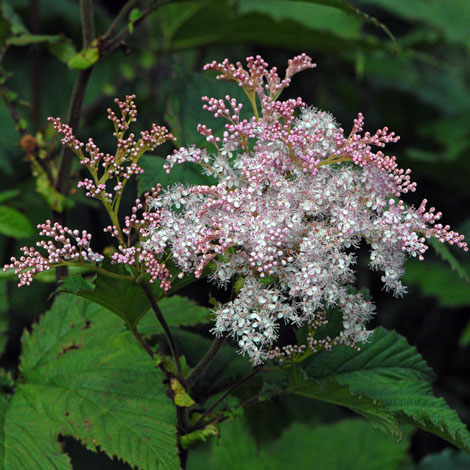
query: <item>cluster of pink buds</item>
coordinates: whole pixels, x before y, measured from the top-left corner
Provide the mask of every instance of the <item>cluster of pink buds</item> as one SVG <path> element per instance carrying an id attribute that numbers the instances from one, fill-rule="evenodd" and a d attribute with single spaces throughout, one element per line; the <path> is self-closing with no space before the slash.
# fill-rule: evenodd
<path id="1" fill-rule="evenodd" d="M 59 118 L 49 118 L 57 132 L 63 135 L 62 143 L 68 147 L 79 157 L 81 164 L 89 170 L 92 179 L 86 178 L 78 183 L 78 188 L 85 188 L 87 196 L 99 199 L 111 206 L 115 202 L 120 199 L 123 190 L 128 180 L 133 176 L 143 173 L 143 169 L 138 164 L 139 159 L 145 152 L 154 150 L 157 146 L 168 140 L 174 140 L 172 134 L 163 126 L 152 125 L 151 130 L 141 132 L 139 140 L 135 140 L 135 136 L 132 132 L 126 136 L 131 123 L 135 122 L 137 118 L 137 111 L 134 101 L 136 95 L 130 95 L 123 101 L 116 99 L 115 103 L 119 106 L 121 117 L 117 116 L 112 109 L 108 109 L 108 117 L 114 125 L 114 135 L 117 139 L 117 149 L 114 155 L 103 153 L 91 138 L 84 144 L 75 137 L 70 126 L 63 124 Z"/>
<path id="2" fill-rule="evenodd" d="M 124 101 L 115 100 L 120 110 L 120 118 L 109 108 L 108 115 L 114 126 L 114 135 L 117 140 L 117 149 L 114 155 L 103 153 L 90 137 L 85 145 L 75 137 L 70 126 L 63 124 L 59 118 L 49 118 L 56 130 L 63 135 L 62 143 L 73 151 L 79 158 L 82 165 L 88 169 L 90 177 L 78 182 L 78 187 L 86 190 L 86 196 L 98 199 L 102 201 L 114 224 L 103 229 L 119 241 L 118 250 L 111 259 L 112 262 L 131 266 L 137 272 L 143 267 L 150 276 L 150 282 L 159 281 L 162 288 L 169 291 L 171 276 L 164 263 L 159 260 L 160 253 L 151 252 L 133 244 L 130 235 L 131 228 L 136 229 L 140 239 L 145 232 L 145 226 L 150 225 L 155 226 L 159 219 L 155 213 L 143 212 L 141 221 L 136 220 L 137 211 L 143 207 L 138 200 L 132 215 L 126 218 L 126 226 L 122 231 L 119 225 L 118 210 L 123 190 L 127 182 L 132 176 L 140 174 L 144 171 L 138 164 L 140 157 L 147 151 L 151 151 L 164 142 L 175 139 L 165 127 L 154 124 L 150 130 L 141 132 L 138 141 L 132 133 L 126 135 L 131 123 L 137 120 L 137 112 L 133 96 L 127 96 Z M 52 239 L 47 241 L 41 240 L 36 245 L 46 252 L 45 256 L 39 251 L 33 248 L 22 247 L 23 255 L 19 260 L 12 258 L 12 263 L 5 266 L 4 270 L 13 269 L 20 279 L 19 286 L 29 285 L 36 274 L 64 264 L 70 265 L 88 263 L 95 265 L 103 261 L 105 256 L 93 252 L 89 245 L 91 235 L 85 231 L 80 232 L 47 221 L 39 226 L 39 235 Z M 161 187 L 149 194 L 145 198 L 156 197 Z"/>
<path id="3" fill-rule="evenodd" d="M 368 339 L 367 323 L 374 311 L 374 305 L 355 290 L 356 249 L 363 241 L 370 246 L 370 267 L 381 271 L 385 287 L 396 295 L 402 295 L 406 288 L 400 283 L 407 255 L 421 258 L 427 248 L 426 240 L 433 237 L 468 250 L 462 236 L 435 222 L 442 216 L 432 208 L 427 213 L 423 203 L 417 210 L 397 198 L 417 188 L 410 178 L 410 170 L 399 169 L 395 156 L 386 156 L 381 149 L 387 144 L 396 142 L 399 138 L 385 127 L 375 133 L 363 132 L 364 118 L 359 114 L 348 136 L 330 114 L 305 105 L 301 99 L 278 100 L 280 92 L 289 85 L 293 74 L 315 66 L 309 57 L 304 54 L 290 60 L 284 80 L 260 56 L 247 58 L 247 67 L 225 61 L 206 65 L 205 69 L 219 72 L 217 78 L 234 81 L 243 88 L 253 108 L 253 117 L 241 118 L 242 105 L 228 95 L 223 99 L 203 97 L 204 109 L 226 122 L 223 136 L 218 135 L 201 123 L 197 129 L 215 149 L 213 153 L 193 146 L 179 149 L 167 158 L 166 170 L 188 161 L 201 165 L 203 171 L 219 179 L 217 185 L 185 187 L 177 184 L 150 202 L 159 222 L 146 226 L 145 249 L 157 253 L 172 252 L 172 259 L 182 272 L 199 276 L 208 265 L 212 266 L 211 280 L 224 286 L 237 279 L 244 284 L 233 301 L 215 308 L 216 319 L 213 331 L 216 335 L 228 334 L 236 340 L 242 353 L 247 354 L 256 365 L 270 358 L 290 357 L 310 349 L 328 348 L 335 343 L 355 347 Z M 342 311 L 342 330 L 338 336 L 315 342 L 312 337 L 304 347 L 297 345 L 285 350 L 275 349 L 280 321 L 295 325 L 311 324 L 314 330 L 327 320 L 321 312 L 333 308 Z"/>
<path id="4" fill-rule="evenodd" d="M 4 266 L 3 271 L 13 269 L 19 278 L 19 286 L 30 285 L 35 275 L 48 270 L 52 267 L 60 265 L 67 261 L 96 264 L 103 261 L 104 256 L 93 251 L 90 246 L 92 235 L 84 231 L 73 230 L 67 227 L 64 227 L 57 223 L 52 224 L 48 219 L 44 224 L 38 224 L 39 236 L 48 237 L 50 240 L 41 240 L 35 245 L 45 250 L 48 256 L 43 256 L 37 249 L 25 247 L 21 248 L 24 255 L 19 259 L 11 258 L 12 263 Z"/>

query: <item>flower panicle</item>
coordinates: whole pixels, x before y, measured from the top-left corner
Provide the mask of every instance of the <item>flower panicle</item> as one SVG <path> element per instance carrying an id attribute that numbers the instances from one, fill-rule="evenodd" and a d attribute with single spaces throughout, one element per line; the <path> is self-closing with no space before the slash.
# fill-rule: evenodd
<path id="1" fill-rule="evenodd" d="M 355 249 L 365 242 L 370 248 L 369 268 L 381 271 L 384 287 L 398 297 L 407 291 L 401 282 L 407 257 L 423 258 L 430 236 L 468 250 L 462 235 L 439 223 L 441 214 L 433 208 L 426 210 L 426 201 L 418 208 L 406 204 L 400 197 L 416 190 L 416 183 L 411 180 L 411 170 L 400 168 L 396 157 L 384 154 L 384 146 L 399 141 L 399 136 L 385 127 L 373 133 L 364 131 L 364 117 L 359 113 L 348 136 L 330 113 L 305 105 L 301 99 L 278 100 L 280 88 L 288 86 L 293 73 L 313 66 L 309 57 L 303 55 L 290 61 L 285 81 L 279 80 L 276 69 L 268 69 L 268 65 L 260 56 L 247 58 L 247 67 L 225 61 L 206 65 L 205 70 L 217 70 L 221 79 L 236 81 L 246 92 L 250 101 L 255 94 L 258 100 L 252 117 L 241 117 L 242 105 L 228 94 L 222 100 L 203 96 L 203 108 L 226 121 L 223 135 L 217 136 L 204 124 L 198 124 L 198 130 L 213 147 L 214 151 L 194 146 L 180 148 L 167 157 L 166 170 L 189 161 L 201 165 L 204 172 L 218 179 L 217 184 L 186 187 L 175 184 L 153 203 L 160 217 L 154 231 L 149 226 L 146 248 L 161 252 L 171 251 L 173 261 L 183 272 L 201 276 L 208 263 L 212 265 L 211 281 L 223 286 L 236 279 L 243 281 L 243 286 L 233 300 L 216 308 L 214 334 L 231 336 L 256 365 L 269 359 L 294 360 L 311 350 L 327 349 L 337 343 L 356 348 L 369 337 L 368 322 L 375 310 L 373 303 L 355 290 L 357 253 Z M 341 309 L 343 327 L 335 338 L 311 339 L 305 346 L 295 345 L 284 350 L 275 348 L 280 322 L 295 325 L 311 324 L 313 330 L 318 329 L 323 310 Z"/>

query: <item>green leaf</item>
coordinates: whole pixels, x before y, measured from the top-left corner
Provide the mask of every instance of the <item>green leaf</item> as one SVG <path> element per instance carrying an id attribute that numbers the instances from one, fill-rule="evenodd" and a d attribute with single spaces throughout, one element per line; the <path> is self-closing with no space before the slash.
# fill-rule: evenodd
<path id="1" fill-rule="evenodd" d="M 127 323 L 131 329 L 136 327 L 151 306 L 142 288 L 131 279 L 129 273 L 121 266 L 113 265 L 108 262 L 103 265 L 108 271 L 121 276 L 129 276 L 129 279 L 121 279 L 100 273 L 94 277 L 93 282 L 89 279 L 84 279 L 78 274 L 65 279 L 56 292 L 66 292 L 86 298 L 101 305 L 117 315 Z M 168 306 L 170 312 L 169 317 L 174 316 L 176 322 L 185 321 L 198 323 L 207 320 L 208 310 L 199 308 L 189 301 L 185 301 L 178 297 L 173 300 L 167 300 L 163 299 L 165 295 L 169 295 L 188 284 L 197 280 L 192 276 L 185 276 L 180 279 L 177 275 L 180 271 L 169 261 L 166 265 L 173 277 L 171 289 L 166 293 L 157 283 L 150 285 L 154 298 L 158 302 L 162 299 L 164 309 Z M 162 332 L 150 316 L 146 321 L 143 331 L 149 334 L 158 334 Z M 189 309 L 188 313 L 181 309 Z"/>
<path id="2" fill-rule="evenodd" d="M 459 343 L 458 343 L 461 348 L 469 347 L 470 345 L 470 320 L 465 326 L 463 330 L 459 339 Z"/>
<path id="3" fill-rule="evenodd" d="M 31 236 L 35 233 L 29 221 L 23 214 L 12 208 L 5 206 L 0 206 L 0 233 L 4 235 L 16 238 L 23 238 Z"/>
<path id="4" fill-rule="evenodd" d="M 61 61 L 67 64 L 77 53 L 72 41 L 64 36 L 59 36 L 58 41 L 49 41 L 47 45 L 49 51 Z"/>
<path id="5" fill-rule="evenodd" d="M 331 6 L 331 2 L 326 1 L 322 2 L 295 1 L 287 0 L 273 0 L 269 3 L 264 0 L 239 0 L 239 10 L 241 14 L 260 13 L 268 15 L 279 23 L 285 20 L 290 20 L 295 21 L 309 28 L 332 33 L 346 39 L 358 39 L 361 25 L 358 19 L 340 9 Z M 337 2 L 343 6 L 342 2 Z"/>
<path id="6" fill-rule="evenodd" d="M 322 383 L 312 380 L 305 382 L 299 381 L 292 383 L 287 387 L 286 392 L 311 398 L 346 407 L 366 418 L 374 427 L 384 432 L 388 432 L 396 436 L 400 436 L 401 434 L 397 421 L 385 406 L 379 402 L 370 398 L 364 394 L 353 394 L 347 385 L 340 385 L 334 378 Z"/>
<path id="7" fill-rule="evenodd" d="M 155 156 L 145 155 L 140 159 L 139 164 L 145 172 L 139 176 L 138 183 L 138 190 L 140 195 L 160 183 L 164 189 L 175 183 L 180 183 L 190 185 L 211 185 L 215 183 L 216 179 L 203 174 L 201 166 L 191 162 L 189 162 L 179 165 L 175 165 L 172 169 L 170 174 L 166 173 L 163 167 L 165 160 Z"/>
<path id="8" fill-rule="evenodd" d="M 67 63 L 70 69 L 75 70 L 84 70 L 89 68 L 93 66 L 99 59 L 99 48 L 95 45 L 93 45 L 88 48 L 77 53 L 69 58 Z"/>
<path id="9" fill-rule="evenodd" d="M 133 329 L 145 314 L 149 308 L 149 302 L 142 288 L 133 282 L 123 279 L 119 279 L 98 273 L 93 283 L 91 283 L 78 275 L 73 276 L 64 280 L 63 284 L 58 288 L 58 292 L 66 292 L 86 298 L 104 307 L 117 315 L 127 323 Z M 117 270 L 113 267 L 117 274 L 124 275 L 129 274 L 122 268 Z"/>
<path id="10" fill-rule="evenodd" d="M 239 44 L 247 43 L 274 47 L 279 46 L 296 50 L 319 50 L 323 52 L 343 52 L 347 50 L 361 49 L 368 50 L 382 47 L 379 41 L 370 35 L 362 34 L 347 39 L 330 31 L 325 31 L 325 27 L 321 24 L 321 29 L 317 30 L 289 18 L 280 22 L 267 15 L 254 12 L 243 14 L 238 13 L 235 3 L 218 0 L 205 3 L 206 7 L 195 12 L 179 25 L 177 30 L 172 31 L 172 39 L 167 49 L 174 51 L 214 44 Z M 211 28 L 207 28 L 207 24 L 211 24 Z M 330 25 L 333 30 L 335 25 Z"/>
<path id="11" fill-rule="evenodd" d="M 176 424 L 175 407 L 166 394 L 166 387 L 163 383 L 164 376 L 153 364 L 128 331 L 123 331 L 121 322 L 109 312 L 96 304 L 70 295 L 60 295 L 52 308 L 30 332 L 23 335 L 23 351 L 20 367 L 21 378 L 10 402 L 1 396 L 0 415 L 4 417 L 1 428 L 4 432 L 0 436 L 0 452 L 8 470 L 55 469 L 71 469 L 70 463 L 57 442 L 58 435 L 74 437 L 94 452 L 99 448 L 111 457 L 115 456 L 143 470 L 165 469 L 178 470 L 179 462 L 176 441 Z"/>
<path id="12" fill-rule="evenodd" d="M 200 429 L 192 432 L 182 436 L 180 438 L 181 445 L 183 449 L 187 449 L 196 442 L 205 441 L 212 436 L 218 436 L 219 432 L 218 427 L 214 424 L 210 424 Z"/>
<path id="13" fill-rule="evenodd" d="M 416 468 L 416 470 L 464 470 L 470 468 L 470 455 L 463 452 L 458 452 L 453 449 L 446 449 L 437 454 L 431 454 L 424 457 Z"/>
<path id="14" fill-rule="evenodd" d="M 27 33 L 23 33 L 9 38 L 7 41 L 8 45 L 19 46 L 26 46 L 34 44 L 46 43 L 50 43 L 59 41 L 63 37 L 58 35 L 57 36 L 51 35 L 39 35 Z"/>
<path id="15" fill-rule="evenodd" d="M 282 434 L 280 438 L 269 442 L 257 448 L 254 438 L 247 431 L 243 423 L 239 421 L 224 423 L 221 427 L 221 437 L 219 442 L 212 440 L 207 450 L 198 448 L 189 453 L 188 470 L 236 470 L 263 470 L 308 469 L 313 468 L 321 470 L 401 470 L 401 466 L 406 457 L 409 440 L 405 437 L 399 444 L 389 436 L 373 431 L 367 423 L 358 419 L 348 419 L 333 424 L 316 426 L 296 422 Z"/>
<path id="16" fill-rule="evenodd" d="M 40 414 L 30 403 L 26 394 L 20 391 L 10 398 L 0 395 L 0 427 L 2 431 L 0 435 L 0 460 L 3 469 L 14 470 L 73 470 L 68 456 L 62 453 L 61 445 L 57 441 L 59 432 L 47 415 Z"/>
<path id="17" fill-rule="evenodd" d="M 184 388 L 181 384 L 176 378 L 172 378 L 170 382 L 170 386 L 172 391 L 173 391 L 174 395 L 173 399 L 176 405 L 180 407 L 189 407 L 194 406 L 195 402 L 190 395 L 186 392 Z"/>
<path id="18" fill-rule="evenodd" d="M 62 212 L 66 208 L 70 208 L 74 205 L 73 201 L 56 190 L 48 175 L 36 159 L 31 159 L 30 161 L 32 168 L 32 172 L 35 179 L 37 192 L 42 196 L 49 206 L 52 209 L 58 212 Z"/>
<path id="19" fill-rule="evenodd" d="M 391 32 L 387 26 L 381 22 L 376 18 L 364 12 L 345 0 L 299 0 L 306 3 L 313 3 L 319 5 L 323 5 L 335 8 L 341 10 L 350 15 L 360 20 L 361 22 L 370 24 L 382 30 L 393 42 L 396 50 L 398 46 L 395 36 Z M 290 0 L 297 2 L 298 0 Z"/>
<path id="20" fill-rule="evenodd" d="M 449 264 L 452 269 L 458 274 L 460 278 L 470 283 L 470 278 L 468 273 L 463 267 L 458 260 L 451 252 L 448 246 L 440 242 L 435 238 L 430 238 L 429 243 L 440 257 Z"/>
<path id="21" fill-rule="evenodd" d="M 4 0 L 1 5 L 3 16 L 4 20 L 5 19 L 10 23 L 11 27 L 11 33 L 14 35 L 19 34 L 28 33 L 28 31 L 19 15 L 15 12 L 10 3 Z"/>
<path id="22" fill-rule="evenodd" d="M 194 301 L 174 294 L 173 296 L 161 299 L 158 303 L 160 309 L 167 322 L 170 327 L 185 326 L 195 325 L 201 323 L 205 323 L 209 321 L 210 309 L 198 306 Z M 141 334 L 148 337 L 164 333 L 163 330 L 156 317 L 150 312 L 140 321 L 138 330 Z"/>
<path id="23" fill-rule="evenodd" d="M 137 8 L 135 8 L 130 12 L 128 25 L 130 33 L 132 34 L 134 31 L 134 23 L 142 17 L 142 11 Z"/>
<path id="24" fill-rule="evenodd" d="M 465 0 L 454 0 L 451 2 L 430 2 L 426 0 L 415 0 L 412 2 L 392 0 L 359 0 L 359 4 L 369 4 L 375 7 L 381 7 L 391 12 L 397 16 L 413 23 L 420 22 L 424 23 L 431 29 L 435 29 L 441 32 L 449 41 L 458 42 L 468 47 L 468 42 L 470 39 L 470 32 L 468 28 L 468 19 L 470 16 L 470 4 Z"/>
<path id="25" fill-rule="evenodd" d="M 414 284 L 418 285 L 422 293 L 427 296 L 433 296 L 438 298 L 440 305 L 447 307 L 460 307 L 470 304 L 470 286 L 458 273 L 450 269 L 440 262 L 427 261 L 424 263 L 414 259 L 407 261 L 405 274 L 403 280 L 405 284 Z M 462 273 L 466 275 L 467 270 L 464 265 L 458 264 L 462 269 Z"/>
<path id="26" fill-rule="evenodd" d="M 378 405 L 386 407 L 393 418 L 401 422 L 408 423 L 439 436 L 457 446 L 464 449 L 470 449 L 470 434 L 455 412 L 449 408 L 443 399 L 433 396 L 431 385 L 434 375 L 416 349 L 408 344 L 406 340 L 395 332 L 378 327 L 368 343 L 364 344 L 359 352 L 343 346 L 334 347 L 331 351 L 326 351 L 313 355 L 304 367 L 308 376 L 322 383 L 333 378 L 340 385 L 349 387 L 350 394 L 357 397 L 363 395 L 375 401 Z"/>

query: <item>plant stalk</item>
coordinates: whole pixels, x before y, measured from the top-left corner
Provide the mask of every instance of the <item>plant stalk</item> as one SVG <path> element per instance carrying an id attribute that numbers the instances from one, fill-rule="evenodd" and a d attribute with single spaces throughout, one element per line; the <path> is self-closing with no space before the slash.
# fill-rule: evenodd
<path id="1" fill-rule="evenodd" d="M 175 361 L 177 369 L 177 377 L 180 382 L 184 387 L 185 381 L 183 375 L 179 358 L 177 352 L 177 347 L 168 325 L 155 299 L 151 290 L 144 280 L 137 283 L 140 285 L 147 297 L 154 313 L 162 327 L 166 336 L 171 353 Z"/>
<path id="2" fill-rule="evenodd" d="M 186 383 L 188 388 L 195 384 L 198 379 L 205 373 L 208 367 L 222 347 L 226 339 L 221 337 L 215 339 L 212 343 L 209 349 L 200 361 L 197 363 L 195 367 L 186 379 Z"/>

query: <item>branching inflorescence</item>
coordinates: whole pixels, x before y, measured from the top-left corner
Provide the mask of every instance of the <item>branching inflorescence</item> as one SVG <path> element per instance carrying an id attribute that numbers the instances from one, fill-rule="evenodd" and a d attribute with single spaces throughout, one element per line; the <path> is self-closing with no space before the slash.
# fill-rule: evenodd
<path id="1" fill-rule="evenodd" d="M 442 214 L 433 208 L 426 210 L 426 200 L 417 208 L 405 204 L 399 197 L 417 188 L 410 178 L 410 170 L 399 169 L 394 156 L 387 156 L 381 150 L 386 144 L 396 142 L 399 137 L 385 127 L 374 134 L 363 132 L 364 118 L 359 113 L 348 136 L 330 114 L 305 105 L 301 99 L 277 100 L 296 72 L 315 67 L 308 55 L 302 54 L 289 61 L 285 77 L 281 80 L 275 68 L 270 69 L 260 56 L 248 58 L 246 70 L 240 63 L 233 65 L 227 60 L 207 64 L 204 70 L 216 70 L 220 79 L 235 81 L 244 91 L 253 109 L 253 116 L 242 118 L 243 104 L 228 95 L 223 99 L 203 97 L 204 109 L 226 120 L 225 131 L 219 137 L 205 125 L 199 123 L 198 130 L 214 150 L 192 147 L 179 149 L 167 157 L 166 170 L 188 161 L 201 165 L 203 171 L 219 180 L 212 186 L 175 185 L 163 193 L 159 187 L 137 202 L 123 229 L 118 224 L 117 211 L 124 186 L 130 177 L 142 171 L 137 162 L 143 152 L 173 137 L 164 128 L 155 126 L 136 142 L 133 134 L 123 138 L 136 114 L 131 96 L 119 103 L 122 115 L 119 119 L 110 111 L 118 143 L 116 155 L 103 154 L 90 139 L 86 146 L 74 137 L 71 129 L 57 120 L 52 120 L 56 129 L 64 136 L 63 143 L 73 149 L 93 177 L 78 184 L 85 188 L 88 196 L 99 198 L 109 210 L 113 224 L 105 229 L 118 239 L 119 246 L 112 262 L 131 265 L 135 269 L 145 268 L 154 282 L 158 280 L 166 290 L 171 286 L 171 277 L 164 262 L 169 253 L 181 276 L 194 273 L 198 278 L 209 265 L 212 269 L 211 280 L 222 285 L 237 280 L 238 294 L 233 300 L 216 308 L 215 335 L 231 335 L 256 365 L 270 358 L 302 353 L 306 346 L 274 348 L 280 321 L 295 325 L 310 324 L 307 347 L 313 349 L 339 343 L 354 347 L 368 338 L 366 324 L 375 309 L 355 288 L 355 250 L 364 241 L 370 248 L 370 268 L 381 271 L 385 288 L 399 296 L 406 291 L 400 281 L 407 256 L 423 258 L 430 236 L 468 250 L 462 236 L 439 223 Z M 24 248 L 24 256 L 5 268 L 14 268 L 20 277 L 20 285 L 29 284 L 36 273 L 78 255 L 82 261 L 99 263 L 103 258 L 89 250 L 87 233 L 81 236 L 62 227 L 50 228 L 48 223 L 47 237 L 53 232 L 54 243 L 39 243 L 50 255 L 46 259 L 34 249 Z M 314 340 L 314 331 L 326 322 L 325 309 L 340 308 L 344 326 L 338 337 Z M 81 249 L 70 249 L 64 233 L 73 235 Z M 138 232 L 139 243 L 131 245 L 130 230 Z M 63 246 L 56 253 L 57 242 Z"/>

